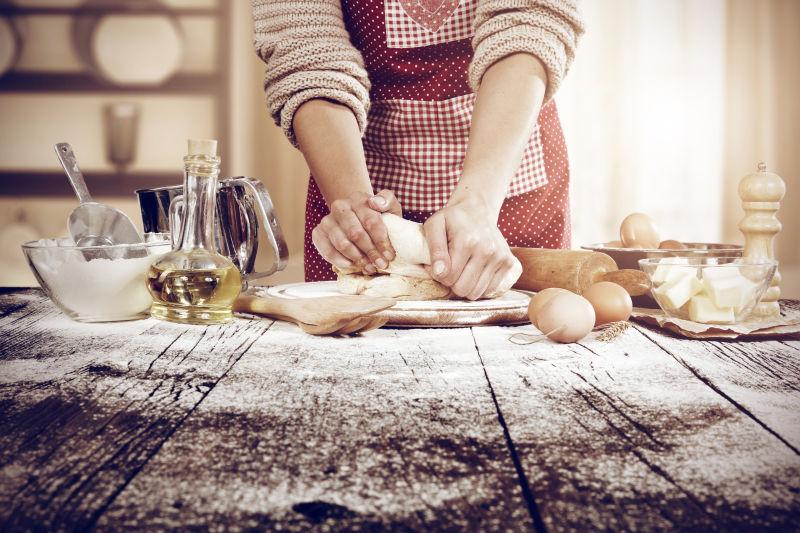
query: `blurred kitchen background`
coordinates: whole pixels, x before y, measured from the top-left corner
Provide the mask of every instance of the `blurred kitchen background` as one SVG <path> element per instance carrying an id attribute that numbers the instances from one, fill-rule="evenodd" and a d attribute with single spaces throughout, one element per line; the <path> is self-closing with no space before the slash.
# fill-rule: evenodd
<path id="1" fill-rule="evenodd" d="M 243 0 L 0 0 L 0 286 L 35 285 L 20 250 L 21 241 L 66 234 L 66 218 L 77 202 L 54 156 L 52 145 L 63 140 L 72 143 L 95 198 L 121 208 L 140 224 L 134 189 L 180 183 L 186 137 L 219 138 L 224 174 L 261 177 L 271 193 L 292 254 L 288 270 L 265 280 L 270 283 L 302 280 L 303 215 L 307 170 L 300 154 L 291 148 L 266 114 L 262 93 L 262 65 L 253 52 L 250 2 Z M 738 181 L 762 160 L 785 179 L 788 191 L 779 215 L 784 227 L 777 241 L 785 296 L 800 298 L 800 30 L 800 0 L 586 0 L 582 3 L 588 28 L 572 70 L 557 96 L 572 163 L 573 246 L 616 239 L 620 220 L 633 210 L 648 213 L 658 221 L 663 239 L 742 243 L 736 224 L 742 215 L 736 191 Z"/>

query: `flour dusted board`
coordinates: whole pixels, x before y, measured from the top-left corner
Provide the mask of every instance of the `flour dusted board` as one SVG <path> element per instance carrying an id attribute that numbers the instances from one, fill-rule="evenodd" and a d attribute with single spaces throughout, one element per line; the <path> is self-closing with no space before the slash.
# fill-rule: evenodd
<path id="1" fill-rule="evenodd" d="M 501 297 L 489 300 L 468 301 L 464 300 L 399 301 L 397 305 L 379 314 L 389 318 L 388 326 L 403 327 L 462 327 L 482 325 L 507 325 L 527 323 L 527 309 L 530 298 L 528 294 L 518 291 L 510 291 Z M 336 287 L 336 282 L 313 282 L 282 285 L 264 289 L 268 295 L 285 298 L 310 298 L 340 295 Z"/>

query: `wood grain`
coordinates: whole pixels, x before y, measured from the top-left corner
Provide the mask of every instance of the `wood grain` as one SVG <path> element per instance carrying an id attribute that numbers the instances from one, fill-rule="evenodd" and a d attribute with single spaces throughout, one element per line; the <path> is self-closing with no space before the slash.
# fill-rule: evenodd
<path id="1" fill-rule="evenodd" d="M 474 335 L 494 393 L 547 528 L 553 529 L 689 529 L 773 527 L 790 528 L 800 519 L 800 458 L 797 454 L 635 328 L 613 343 L 591 340 L 574 345 L 534 344 L 518 347 L 507 342 L 509 330 L 501 328 L 475 328 Z M 795 391 L 782 398 L 786 410 L 800 408 L 800 396 Z"/>
<path id="2" fill-rule="evenodd" d="M 26 323 L 29 327 L 15 330 L 13 336 L 3 336 L 3 359 L 14 359 L 3 367 L 3 383 L 0 387 L 0 496 L 0 523 L 3 529 L 83 529 L 93 526 L 108 504 L 112 502 L 261 334 L 272 324 L 268 321 L 239 322 L 226 326 L 190 327 L 158 322 L 153 320 L 98 326 L 63 321 L 63 317 L 39 308 L 36 297 L 15 309 L 5 306 L 4 328 Z M 96 337 L 85 337 L 81 333 L 93 328 Z M 40 311 L 30 315 L 32 306 Z"/>
<path id="3" fill-rule="evenodd" d="M 339 530 L 366 529 L 418 530 L 528 530 L 532 524 L 468 330 L 376 330 L 361 337 L 341 339 L 299 337 L 294 326 L 278 323 L 246 353 L 156 456 L 108 509 L 97 525 L 127 527 L 146 522 L 154 528 L 171 528 L 183 524 L 228 523 L 240 527 L 304 531 L 310 528 Z M 177 485 L 175 479 L 186 480 L 186 472 L 193 472 L 191 479 Z"/>
<path id="4" fill-rule="evenodd" d="M 151 320 L 110 324 L 79 324 L 66 319 L 39 291 L 0 291 L 0 530 L 165 529 L 209 528 L 308 530 L 389 530 L 793 529 L 800 519 L 800 339 L 751 342 L 704 342 L 673 338 L 637 326 L 612 343 L 592 339 L 571 346 L 544 342 L 521 347 L 508 342 L 508 335 L 531 327 L 409 330 L 381 329 L 353 338 L 311 338 L 290 324 L 238 319 L 226 326 L 183 326 Z"/>
<path id="5" fill-rule="evenodd" d="M 800 340 L 785 339 L 755 342 L 703 341 L 664 336 L 643 328 L 642 333 L 648 340 L 661 349 L 710 388 L 726 398 L 740 410 L 785 444 L 796 453 L 800 454 L 800 358 Z"/>

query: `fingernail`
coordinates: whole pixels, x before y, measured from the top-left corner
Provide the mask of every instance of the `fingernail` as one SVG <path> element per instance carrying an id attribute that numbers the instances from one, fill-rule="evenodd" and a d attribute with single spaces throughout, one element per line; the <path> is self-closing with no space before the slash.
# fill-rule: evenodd
<path id="1" fill-rule="evenodd" d="M 372 275 L 377 273 L 377 271 L 373 265 L 369 264 L 364 267 L 364 269 L 367 273 Z"/>
<path id="2" fill-rule="evenodd" d="M 375 266 L 379 269 L 383 269 L 387 268 L 388 264 L 383 258 L 378 258 L 375 262 Z"/>
<path id="3" fill-rule="evenodd" d="M 438 260 L 434 262 L 433 269 L 433 273 L 436 275 L 441 275 L 445 270 L 445 265 L 443 261 L 439 260 Z"/>
<path id="4" fill-rule="evenodd" d="M 392 254 L 389 250 L 383 252 L 383 255 L 387 261 L 391 261 L 392 259 Z"/>
<path id="5" fill-rule="evenodd" d="M 373 200 L 377 205 L 382 207 L 386 205 L 386 200 L 381 196 L 375 195 L 377 196 L 373 196 Z"/>

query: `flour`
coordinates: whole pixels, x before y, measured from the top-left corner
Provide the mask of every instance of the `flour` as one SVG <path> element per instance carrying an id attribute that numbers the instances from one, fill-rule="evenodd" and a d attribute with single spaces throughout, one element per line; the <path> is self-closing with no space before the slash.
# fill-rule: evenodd
<path id="1" fill-rule="evenodd" d="M 127 320 L 146 317 L 152 301 L 146 286 L 146 275 L 150 265 L 171 249 L 168 243 L 147 246 L 147 255 L 143 257 L 115 257 L 111 254 L 94 258 L 78 249 L 55 246 L 47 246 L 31 251 L 31 258 L 45 290 L 54 302 L 72 318 L 85 321 L 108 321 Z"/>

